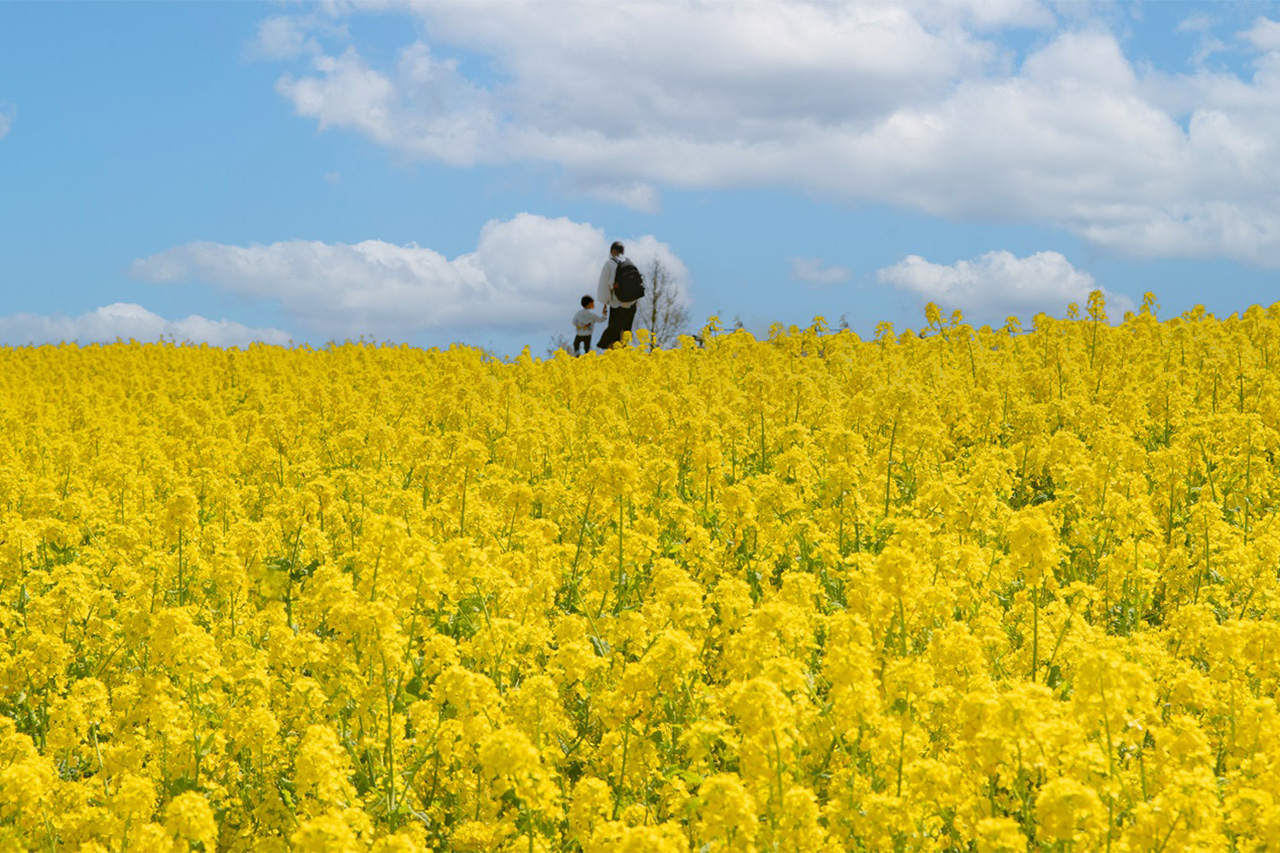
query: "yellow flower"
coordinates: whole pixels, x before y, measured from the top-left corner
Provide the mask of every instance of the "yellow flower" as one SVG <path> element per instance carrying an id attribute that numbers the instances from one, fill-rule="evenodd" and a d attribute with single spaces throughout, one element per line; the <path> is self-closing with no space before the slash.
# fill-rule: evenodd
<path id="1" fill-rule="evenodd" d="M 569 811 L 570 829 L 578 839 L 590 838 L 597 823 L 605 820 L 612 808 L 613 800 L 608 784 L 599 778 L 590 777 L 579 780 L 575 785 Z"/>
<path id="2" fill-rule="evenodd" d="M 173 837 L 187 842 L 192 845 L 201 844 L 204 851 L 213 851 L 217 846 L 218 829 L 213 811 L 205 797 L 194 790 L 177 795 L 165 809 L 165 827 Z"/>
<path id="3" fill-rule="evenodd" d="M 313 797 L 321 805 L 346 805 L 355 799 L 355 792 L 349 781 L 351 770 L 349 756 L 331 727 L 323 724 L 316 724 L 308 727 L 299 746 L 295 762 L 295 781 L 299 795 Z"/>
<path id="4" fill-rule="evenodd" d="M 135 344 L 0 349 L 0 848 L 425 849 L 772 849 L 1274 849 L 1280 846 L 1280 579 L 1280 472 L 1280 303 L 1219 320 L 1200 308 L 1160 321 L 1151 296 L 1139 314 L 1110 325 L 1101 293 L 1090 295 L 1085 319 L 1038 316 L 978 330 L 930 305 L 925 335 L 881 324 L 873 343 L 846 331 L 776 326 L 765 341 L 709 323 L 702 341 L 671 349 L 633 347 L 611 359 L 493 359 L 467 346 L 438 351 L 361 344 L 244 350 Z"/>
<path id="5" fill-rule="evenodd" d="M 756 804 L 737 775 L 730 773 L 720 773 L 710 777 L 703 782 L 698 791 L 698 797 L 703 803 L 698 824 L 698 837 L 713 851 L 754 851 L 754 841 L 757 831 Z"/>
<path id="6" fill-rule="evenodd" d="M 344 811 L 329 811 L 300 823 L 298 827 L 290 836 L 290 848 L 301 853 L 330 853 L 330 851 L 359 851 L 368 849 L 368 845 L 362 842 L 358 829 L 351 826 Z"/>
<path id="7" fill-rule="evenodd" d="M 1055 842 L 1065 842 L 1089 848 L 1096 847 L 1104 830 L 1105 810 L 1096 791 L 1073 778 L 1059 777 L 1043 785 L 1036 797 L 1035 810 L 1039 837 Z"/>
<path id="8" fill-rule="evenodd" d="M 1027 839 L 1017 821 L 1009 817 L 1000 817 L 996 818 L 984 818 L 978 822 L 975 840 L 978 853 L 1024 853 L 1027 849 Z"/>
<path id="9" fill-rule="evenodd" d="M 135 821 L 148 819 L 155 811 L 157 796 L 154 783 L 150 779 L 129 773 L 124 775 L 115 782 L 109 801 L 110 808 L 115 816 L 123 820 Z"/>

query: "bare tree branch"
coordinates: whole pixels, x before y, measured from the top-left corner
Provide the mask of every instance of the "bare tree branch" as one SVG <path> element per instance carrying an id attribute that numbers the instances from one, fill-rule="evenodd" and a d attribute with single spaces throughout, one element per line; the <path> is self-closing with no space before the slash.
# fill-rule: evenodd
<path id="1" fill-rule="evenodd" d="M 650 331 L 656 346 L 669 348 L 675 345 L 680 335 L 687 333 L 690 320 L 689 314 L 683 303 L 678 285 L 671 273 L 662 261 L 656 258 L 651 261 L 646 272 L 646 295 L 637 306 L 637 325 Z"/>

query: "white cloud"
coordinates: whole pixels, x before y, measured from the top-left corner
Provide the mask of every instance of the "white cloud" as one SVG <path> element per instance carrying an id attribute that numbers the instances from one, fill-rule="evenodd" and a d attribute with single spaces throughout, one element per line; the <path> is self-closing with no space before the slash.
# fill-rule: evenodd
<path id="1" fill-rule="evenodd" d="M 318 49 L 318 44 L 306 35 L 306 27 L 298 19 L 283 15 L 276 15 L 263 20 L 259 25 L 257 37 L 249 46 L 250 57 L 265 59 L 290 59 L 308 51 L 309 46 Z"/>
<path id="2" fill-rule="evenodd" d="M 246 54 L 250 59 L 281 60 L 291 59 L 301 56 L 314 56 L 322 52 L 318 36 L 332 38 L 343 38 L 347 35 L 345 27 L 335 23 L 332 18 L 312 14 L 294 15 L 280 14 L 267 17 L 260 22 L 256 35 L 246 46 Z"/>
<path id="3" fill-rule="evenodd" d="M 1264 17 L 1259 17 L 1250 29 L 1240 34 L 1242 38 L 1254 47 L 1257 51 L 1270 52 L 1280 50 L 1280 23 L 1268 19 Z"/>
<path id="4" fill-rule="evenodd" d="M 134 303 L 114 303 L 77 316 L 17 314 L 0 318 L 0 340 L 12 345 L 76 342 L 82 344 L 114 342 L 118 339 L 148 342 L 167 340 L 178 342 L 203 343 L 221 347 L 235 347 L 257 342 L 285 344 L 291 339 L 286 332 L 272 328 L 254 328 L 226 320 L 211 320 L 194 314 L 173 322 Z"/>
<path id="5" fill-rule="evenodd" d="M 970 322 L 1002 322 L 1007 316 L 1014 315 L 1027 320 L 1039 311 L 1061 316 L 1070 302 L 1085 306 L 1090 292 L 1097 289 L 1103 290 L 1112 317 L 1118 317 L 1133 307 L 1131 300 L 1100 288 L 1089 273 L 1078 270 L 1058 252 L 1040 252 L 1020 259 L 1008 251 L 992 251 L 974 260 L 961 260 L 949 265 L 936 264 L 914 255 L 876 273 L 880 282 L 911 293 L 925 301 L 936 302 L 946 313 L 958 308 Z"/>
<path id="6" fill-rule="evenodd" d="M 16 116 L 16 109 L 10 104 L 4 102 L 0 102 L 0 139 L 3 139 L 9 131 Z"/>
<path id="7" fill-rule="evenodd" d="M 1178 34 L 1191 34 L 1197 36 L 1197 45 L 1191 56 L 1192 63 L 1199 67 L 1203 67 L 1208 60 L 1218 54 L 1228 52 L 1230 48 L 1228 44 L 1213 36 L 1212 32 L 1218 22 L 1210 16 L 1202 12 L 1198 11 L 1189 15 L 1179 22 L 1175 30 Z"/>
<path id="8" fill-rule="evenodd" d="M 846 267 L 834 265 L 826 265 L 821 259 L 800 257 L 790 257 L 791 277 L 794 279 L 822 285 L 830 285 L 848 280 L 850 276 L 850 270 Z"/>
<path id="9" fill-rule="evenodd" d="M 370 240 L 348 245 L 299 240 L 243 247 L 204 242 L 186 244 L 134 262 L 131 275 L 150 282 L 202 281 L 245 298 L 278 301 L 283 310 L 309 330 L 335 336 L 371 335 L 377 339 L 402 338 L 419 330 L 484 328 L 541 329 L 566 321 L 583 293 L 593 293 L 611 242 L 600 229 L 564 218 L 552 219 L 525 213 L 506 221 L 491 221 L 482 228 L 475 251 L 450 259 L 429 248 Z M 642 267 L 654 258 L 662 260 L 680 285 L 687 287 L 688 270 L 667 244 L 646 236 L 627 240 L 628 255 Z"/>
<path id="10" fill-rule="evenodd" d="M 961 3 L 923 10 L 909 4 L 750 3 L 718 4 L 633 3 L 617 5 L 506 3 L 500 16 L 481 4 L 433 4 L 416 7 L 436 39 L 492 58 L 505 82 L 487 87 L 464 76 L 457 61 L 437 55 L 439 46 L 416 42 L 406 47 L 393 67 L 373 67 L 353 45 L 337 55 L 318 56 L 303 76 L 283 75 L 276 87 L 298 114 L 316 119 L 320 127 L 353 129 L 402 154 L 458 165 L 539 160 L 560 164 L 590 193 L 646 210 L 654 207 L 651 182 L 695 186 L 755 180 L 759 150 L 810 135 L 814 123 L 824 128 L 878 119 L 898 106 L 942 97 L 962 70 L 977 74 L 998 52 L 991 43 L 971 36 L 959 23 L 986 27 L 1012 21 L 1047 22 L 1037 3 Z"/>
<path id="11" fill-rule="evenodd" d="M 1207 32 L 1214 26 L 1214 20 L 1209 16 L 1202 12 L 1196 12 L 1189 15 L 1179 22 L 1176 28 L 1176 32 L 1183 33 L 1202 33 Z"/>
<path id="12" fill-rule="evenodd" d="M 603 200 L 646 213 L 657 213 L 661 208 L 659 192 L 652 184 L 643 182 L 613 183 L 603 181 L 583 181 L 576 186 L 576 190 Z"/>
<path id="13" fill-rule="evenodd" d="M 277 91 L 292 102 L 297 114 L 317 120 L 321 131 L 333 127 L 355 129 L 379 143 L 418 158 L 437 160 L 462 167 L 505 158 L 495 152 L 504 131 L 487 94 L 460 75 L 455 61 L 434 59 L 426 45 L 419 42 L 402 51 L 396 75 L 390 76 L 370 67 L 353 47 L 338 56 L 321 55 L 313 60 L 314 75 L 296 79 L 286 74 L 277 83 Z"/>
<path id="14" fill-rule="evenodd" d="M 570 186 L 632 208 L 656 210 L 659 189 L 779 186 L 846 200 L 873 200 L 958 220 L 1046 222 L 1130 255 L 1223 256 L 1280 267 L 1280 236 L 1269 225 L 1280 213 L 1280 24 L 1260 17 L 1233 47 L 1252 51 L 1256 71 L 1250 78 L 1201 68 L 1191 74 L 1167 74 L 1132 61 L 1110 27 L 1122 26 L 1104 4 L 863 2 L 621 3 L 606 4 L 503 2 L 499 15 L 486 3 L 380 4 L 417 15 L 430 40 L 410 43 L 392 63 L 374 62 L 354 43 L 316 55 L 309 66 L 282 76 L 276 87 L 298 113 L 327 128 L 360 132 L 401 156 L 458 165 L 542 162 L 561 168 Z M 1020 61 L 1002 38 L 1015 27 L 1039 27 L 1048 32 Z M 344 15 L 370 7 L 337 4 Z M 450 52 L 480 59 L 464 66 Z M 1183 31 L 1203 26 L 1188 18 Z"/>

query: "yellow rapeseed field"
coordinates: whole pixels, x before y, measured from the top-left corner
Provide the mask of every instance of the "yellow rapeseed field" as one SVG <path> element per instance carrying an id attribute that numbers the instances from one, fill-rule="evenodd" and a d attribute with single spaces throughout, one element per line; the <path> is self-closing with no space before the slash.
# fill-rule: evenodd
<path id="1" fill-rule="evenodd" d="M 1218 320 L 1199 311 L 1159 321 L 1153 299 L 1113 326 L 1098 293 L 1081 312 L 978 330 L 928 309 L 926 330 L 899 335 L 883 324 L 874 341 L 824 328 L 777 330 L 767 341 L 710 327 L 678 349 L 497 361 L 478 351 L 360 345 L 232 350 L 166 344 L 0 348 L 0 850 L 150 850 L 1139 851 L 1280 849 L 1280 523 L 1280 305 Z"/>

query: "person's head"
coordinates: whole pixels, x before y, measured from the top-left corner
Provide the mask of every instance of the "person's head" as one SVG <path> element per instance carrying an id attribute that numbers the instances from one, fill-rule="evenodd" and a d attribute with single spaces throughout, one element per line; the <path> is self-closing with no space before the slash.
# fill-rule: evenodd
<path id="1" fill-rule="evenodd" d="M 616 256 L 624 254 L 624 247 L 622 241 L 615 241 L 611 246 L 610 251 L 612 255 Z"/>
<path id="2" fill-rule="evenodd" d="M 594 304 L 594 299 L 589 295 L 584 295 L 581 299 L 581 306 L 584 308 L 589 309 L 593 308 Z"/>

